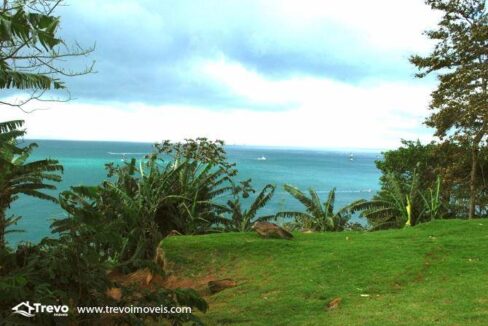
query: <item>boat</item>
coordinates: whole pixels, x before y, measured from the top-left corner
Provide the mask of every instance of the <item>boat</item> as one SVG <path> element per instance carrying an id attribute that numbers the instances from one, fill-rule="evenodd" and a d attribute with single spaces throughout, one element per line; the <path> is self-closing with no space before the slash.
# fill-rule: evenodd
<path id="1" fill-rule="evenodd" d="M 267 159 L 265 156 L 260 156 L 262 157 L 257 158 L 257 160 L 263 161 Z"/>
<path id="2" fill-rule="evenodd" d="M 134 155 L 132 156 L 139 155 L 147 155 L 147 153 L 135 152 L 107 152 L 107 154 L 111 155 L 122 156 L 122 159 L 121 157 L 120 161 L 125 162 L 126 160 L 126 156 L 129 155 Z"/>
<path id="3" fill-rule="evenodd" d="M 353 161 L 354 159 L 354 154 L 352 153 L 350 153 L 349 158 L 350 161 Z"/>

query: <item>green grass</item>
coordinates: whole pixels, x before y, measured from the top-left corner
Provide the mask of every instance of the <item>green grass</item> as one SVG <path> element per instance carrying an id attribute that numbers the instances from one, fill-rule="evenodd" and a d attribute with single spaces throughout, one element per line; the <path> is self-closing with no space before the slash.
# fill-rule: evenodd
<path id="1" fill-rule="evenodd" d="M 305 234 L 295 233 L 293 241 L 279 240 L 264 240 L 252 233 L 233 233 L 174 237 L 166 239 L 163 244 L 168 260 L 175 264 L 175 273 L 182 277 L 201 277 L 210 274 L 216 278 L 233 278 L 240 286 L 207 297 L 210 307 L 209 311 L 200 317 L 209 325 L 488 325 L 488 220 L 476 220 L 470 221 L 450 220 L 433 222 L 406 229 L 375 232 L 354 232 Z M 342 302 L 338 309 L 327 311 L 323 308 L 330 300 L 337 297 L 342 297 Z"/>

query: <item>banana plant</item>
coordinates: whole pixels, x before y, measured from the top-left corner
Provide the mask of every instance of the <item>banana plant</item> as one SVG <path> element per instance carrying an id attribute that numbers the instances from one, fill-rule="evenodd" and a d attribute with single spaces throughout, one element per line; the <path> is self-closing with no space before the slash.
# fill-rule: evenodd
<path id="1" fill-rule="evenodd" d="M 19 195 L 24 195 L 50 201 L 57 202 L 55 197 L 45 192 L 45 190 L 56 190 L 55 183 L 60 182 L 62 178 L 61 175 L 63 168 L 57 160 L 48 159 L 33 161 L 29 161 L 31 154 L 38 144 L 32 143 L 24 147 L 18 146 L 17 139 L 25 135 L 25 130 L 21 129 L 23 125 L 23 121 L 18 120 L 0 123 L 0 248 L 5 247 L 5 236 L 8 227 L 17 223 L 20 217 L 6 217 L 6 212 L 12 203 L 19 198 Z"/>
<path id="2" fill-rule="evenodd" d="M 288 184 L 284 184 L 284 190 L 305 206 L 305 211 L 284 211 L 276 214 L 277 217 L 292 218 L 295 220 L 294 227 L 313 230 L 314 231 L 340 231 L 344 229 L 350 217 L 349 212 L 347 208 L 343 208 L 337 211 L 334 211 L 335 198 L 335 188 L 330 191 L 326 201 L 322 203 L 320 198 L 315 190 L 310 187 L 308 196 L 298 188 Z"/>
<path id="3" fill-rule="evenodd" d="M 420 193 L 422 199 L 424 203 L 424 213 L 428 218 L 430 220 L 441 218 L 440 213 L 442 208 L 441 187 L 441 179 L 439 175 L 436 180 L 435 189 L 429 188 L 426 193 Z"/>
<path id="4" fill-rule="evenodd" d="M 362 199 L 351 203 L 348 207 L 352 213 L 359 212 L 361 216 L 366 218 L 371 225 L 373 229 L 381 229 L 394 227 L 399 228 L 406 226 L 414 225 L 422 218 L 422 212 L 419 207 L 422 202 L 418 200 L 418 175 L 414 172 L 413 178 L 411 183 L 407 185 L 402 185 L 395 176 L 394 174 L 390 173 L 386 175 L 386 183 L 384 189 L 371 200 L 366 200 Z"/>
<path id="5" fill-rule="evenodd" d="M 262 221 L 267 221 L 275 218 L 275 214 L 257 216 L 259 210 L 261 210 L 273 197 L 275 190 L 275 186 L 268 183 L 261 191 L 247 209 L 242 209 L 242 204 L 240 198 L 240 192 L 236 193 L 233 199 L 229 200 L 227 203 L 228 208 L 227 212 L 230 216 L 226 224 L 228 230 L 242 232 L 251 231 L 252 226 L 255 222 Z"/>

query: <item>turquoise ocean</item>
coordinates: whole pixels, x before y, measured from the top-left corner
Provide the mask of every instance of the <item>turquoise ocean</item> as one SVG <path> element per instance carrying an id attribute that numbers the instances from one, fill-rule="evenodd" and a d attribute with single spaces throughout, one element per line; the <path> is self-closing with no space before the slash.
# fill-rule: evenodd
<path id="1" fill-rule="evenodd" d="M 258 190 L 268 183 L 275 184 L 277 188 L 273 201 L 260 212 L 266 214 L 284 210 L 302 210 L 301 205 L 283 190 L 283 184 L 289 183 L 303 190 L 314 187 L 324 201 L 331 189 L 336 187 L 336 207 L 340 207 L 354 200 L 362 198 L 370 199 L 378 189 L 380 172 L 376 169 L 374 161 L 381 157 L 380 152 L 372 152 L 295 149 L 249 147 L 245 146 L 226 146 L 229 162 L 235 162 L 239 171 L 239 179 L 252 179 L 254 187 Z M 120 162 L 124 159 L 123 152 L 126 159 L 132 157 L 139 158 L 152 151 L 152 144 L 148 143 L 72 141 L 35 140 L 39 147 L 33 154 L 32 159 L 54 158 L 59 160 L 64 167 L 63 181 L 58 185 L 58 192 L 76 185 L 96 185 L 106 178 L 105 164 L 111 162 Z M 63 210 L 56 204 L 28 197 L 21 197 L 13 204 L 8 213 L 23 216 L 16 228 L 26 232 L 9 234 L 9 243 L 24 241 L 36 242 L 50 234 L 49 225 L 53 219 L 65 217 Z"/>

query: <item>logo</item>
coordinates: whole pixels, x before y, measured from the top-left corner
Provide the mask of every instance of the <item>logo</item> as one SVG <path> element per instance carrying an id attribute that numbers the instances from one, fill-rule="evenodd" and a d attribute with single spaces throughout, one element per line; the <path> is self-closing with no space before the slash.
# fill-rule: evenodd
<path id="1" fill-rule="evenodd" d="M 70 308 L 66 305 L 45 305 L 38 303 L 33 303 L 32 306 L 28 300 L 19 304 L 12 308 L 13 313 L 21 315 L 25 317 L 34 317 L 36 313 L 50 313 L 55 315 L 53 316 L 67 316 Z"/>
<path id="2" fill-rule="evenodd" d="M 17 314 L 19 314 L 26 317 L 34 317 L 35 315 L 31 313 L 36 309 L 30 305 L 29 301 L 27 301 L 19 304 L 12 308 L 13 312 Z"/>

